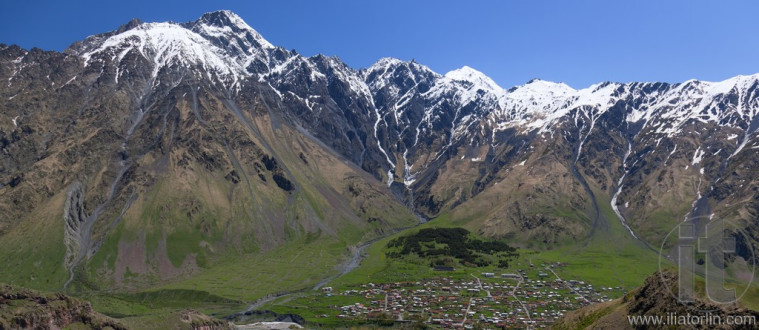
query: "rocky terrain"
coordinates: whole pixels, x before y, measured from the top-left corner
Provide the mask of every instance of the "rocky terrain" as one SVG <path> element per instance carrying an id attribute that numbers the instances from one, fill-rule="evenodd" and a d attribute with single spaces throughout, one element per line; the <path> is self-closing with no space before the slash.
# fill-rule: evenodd
<path id="1" fill-rule="evenodd" d="M 95 311 L 89 302 L 60 293 L 48 293 L 7 285 L 0 285 L 0 329 L 85 329 L 132 329 L 166 327 L 178 329 L 210 330 L 215 329 L 234 329 L 233 325 L 226 321 L 215 319 L 194 310 L 183 310 L 165 317 L 161 324 L 147 323 L 138 319 L 117 320 L 103 315 Z"/>
<path id="2" fill-rule="evenodd" d="M 686 304 L 677 301 L 677 275 L 667 271 L 662 271 L 650 276 L 641 287 L 629 293 L 622 298 L 605 303 L 589 306 L 569 313 L 561 319 L 553 327 L 557 329 L 661 329 L 678 328 L 701 329 L 752 329 L 756 327 L 756 323 L 750 324 L 728 324 L 728 317 L 743 317 L 747 320 L 756 320 L 759 314 L 755 311 L 744 308 L 737 304 L 723 305 L 716 304 L 704 298 L 698 298 L 694 302 Z M 683 323 L 679 326 L 675 323 L 654 325 L 632 324 L 627 317 L 644 316 L 661 316 L 666 320 L 667 316 L 685 316 L 688 315 L 710 317 L 702 320 L 704 324 L 687 324 Z M 721 320 L 722 325 L 714 320 Z"/>
<path id="3" fill-rule="evenodd" d="M 0 285 L 0 328 L 5 329 L 61 329 L 69 327 L 80 326 L 93 329 L 126 329 L 123 325 L 94 311 L 89 303 L 84 301 L 61 294 L 55 294 L 43 293 L 32 290 L 5 285 Z"/>

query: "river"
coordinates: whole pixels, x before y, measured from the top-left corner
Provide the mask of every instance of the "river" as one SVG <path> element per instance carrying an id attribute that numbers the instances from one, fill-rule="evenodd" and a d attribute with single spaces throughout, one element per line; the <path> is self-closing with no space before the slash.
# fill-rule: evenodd
<path id="1" fill-rule="evenodd" d="M 365 256 L 364 252 L 367 247 L 380 240 L 402 231 L 416 227 L 424 222 L 420 221 L 420 223 L 413 226 L 395 229 L 361 244 L 350 248 L 351 252 L 350 258 L 338 265 L 339 272 L 325 277 L 311 288 L 305 288 L 297 290 L 280 292 L 269 294 L 250 303 L 244 311 L 240 312 L 224 317 L 226 319 L 232 320 L 241 318 L 245 319 L 246 314 L 250 314 L 251 312 L 260 308 L 268 303 L 281 298 L 309 291 L 318 290 L 330 282 L 350 272 L 359 266 Z"/>

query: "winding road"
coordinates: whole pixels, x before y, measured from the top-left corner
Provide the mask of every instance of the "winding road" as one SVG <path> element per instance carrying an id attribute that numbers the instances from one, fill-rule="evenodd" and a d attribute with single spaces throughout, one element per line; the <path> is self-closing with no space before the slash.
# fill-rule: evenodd
<path id="1" fill-rule="evenodd" d="M 532 320 L 529 311 L 524 303 L 520 300 L 516 294 L 516 291 L 519 287 L 524 282 L 524 278 L 520 275 L 520 280 L 514 288 L 511 293 L 512 297 L 521 305 L 524 310 L 528 320 L 529 324 L 532 324 Z"/>
<path id="2" fill-rule="evenodd" d="M 569 283 L 561 279 L 550 267 L 546 267 L 545 269 L 549 271 L 556 277 L 558 281 L 562 282 L 570 291 L 574 291 L 576 293 L 577 297 L 589 303 L 591 303 L 591 301 L 586 297 L 579 293 L 579 291 L 574 289 Z"/>

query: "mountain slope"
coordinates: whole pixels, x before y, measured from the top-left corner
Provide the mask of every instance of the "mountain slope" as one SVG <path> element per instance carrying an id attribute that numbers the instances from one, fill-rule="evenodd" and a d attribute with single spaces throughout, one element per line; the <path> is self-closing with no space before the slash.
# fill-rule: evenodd
<path id="1" fill-rule="evenodd" d="M 12 247 L 0 253 L 3 264 L 16 266 L 3 279 L 27 286 L 57 289 L 75 284 L 79 290 L 154 285 L 204 274 L 225 263 L 227 259 L 268 253 L 281 246 L 311 244 L 330 247 L 301 257 L 320 264 L 303 278 L 291 275 L 298 286 L 319 281 L 347 252 L 348 246 L 417 221 L 382 185 L 303 129 L 287 120 L 278 92 L 258 81 L 250 70 L 276 51 L 231 12 L 216 12 L 184 25 L 169 23 L 131 23 L 112 33 L 92 37 L 74 45 L 64 54 L 2 46 L 3 76 L 9 83 L 3 89 L 3 117 L 14 117 L 12 127 L 3 123 L 2 219 L 2 240 Z M 21 243 L 43 235 L 50 238 L 43 244 L 31 246 Z M 238 47 L 218 48 L 231 40 L 236 40 Z M 264 288 L 250 292 L 256 296 L 267 292 Z M 18 258 L 39 254 L 40 258 Z"/>

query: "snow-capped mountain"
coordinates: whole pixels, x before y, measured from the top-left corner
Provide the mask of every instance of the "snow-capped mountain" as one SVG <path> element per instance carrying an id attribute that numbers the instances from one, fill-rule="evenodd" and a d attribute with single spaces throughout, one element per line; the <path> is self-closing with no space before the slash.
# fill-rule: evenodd
<path id="1" fill-rule="evenodd" d="M 67 52 L 82 57 L 88 67 L 106 61 L 116 62 L 115 81 L 128 72 L 128 68 L 121 69 L 123 59 L 133 53 L 139 63 L 152 67 L 151 77 L 156 77 L 159 71 L 185 67 L 197 68 L 196 75 L 205 74 L 239 91 L 239 82 L 250 77 L 270 86 L 278 96 L 313 112 L 332 104 L 324 104 L 323 97 L 336 82 L 344 85 L 344 93 L 331 97 L 339 113 L 352 106 L 351 112 L 360 115 L 361 122 L 351 122 L 349 133 L 374 137 L 376 141 L 342 141 L 343 144 L 355 144 L 362 155 L 369 144 L 374 144 L 384 160 L 382 166 L 393 173 L 386 178 L 391 182 L 394 176 L 409 184 L 411 173 L 400 174 L 418 160 L 407 160 L 409 154 L 413 156 L 420 139 L 438 155 L 458 141 L 466 138 L 493 145 L 498 144 L 496 133 L 511 128 L 519 129 L 523 135 L 535 131 L 545 133 L 570 115 L 576 125 L 586 125 L 591 132 L 597 119 L 619 102 L 633 103 L 625 115 L 626 121 L 632 123 L 644 122 L 642 129 L 655 126 L 655 134 L 676 135 L 685 124 L 692 120 L 747 127 L 756 114 L 756 98 L 751 88 L 758 76 L 741 76 L 716 83 L 693 80 L 676 85 L 643 83 L 604 83 L 577 90 L 563 84 L 535 79 L 524 85 L 505 90 L 484 74 L 467 66 L 441 75 L 418 63 L 386 58 L 361 71 L 352 70 L 338 59 L 321 56 L 307 57 L 274 46 L 231 11 L 220 11 L 206 14 L 196 21 L 187 23 L 130 23 L 115 32 L 91 37 L 72 46 Z M 489 137 L 471 137 L 471 131 L 479 123 L 492 132 Z M 732 93 L 741 101 L 731 105 L 727 98 Z M 350 155 L 361 166 L 361 157 Z M 354 100 L 341 105 L 346 98 Z M 342 153 L 357 153 L 346 149 Z"/>
<path id="2" fill-rule="evenodd" d="M 67 259 L 72 268 L 93 255 L 119 221 L 139 213 L 147 196 L 179 191 L 174 205 L 199 221 L 195 226 L 243 246 L 243 235 L 251 232 L 257 247 L 280 244 L 303 233 L 337 235 L 345 227 L 361 232 L 381 231 L 403 223 L 401 215 L 415 214 L 429 219 L 446 213 L 485 235 L 508 236 L 521 241 L 539 241 L 546 246 L 579 240 L 614 220 L 639 239 L 655 243 L 676 223 L 693 216 L 720 216 L 733 219 L 750 232 L 759 234 L 759 175 L 759 75 L 739 76 L 718 83 L 693 80 L 682 83 L 601 83 L 582 89 L 537 79 L 505 90 L 481 72 L 466 66 L 442 75 L 417 62 L 384 57 L 368 68 L 353 69 L 336 57 L 305 56 L 271 44 L 233 12 L 219 10 L 187 23 L 142 23 L 134 20 L 112 32 L 89 37 L 58 53 L 0 45 L 0 107 L 0 195 L 0 231 L 13 229 L 13 220 L 27 217 L 39 208 L 65 210 Z M 255 220 L 229 223 L 219 234 L 206 221 L 209 214 L 225 218 Z M 602 207 L 612 207 L 618 218 L 607 219 Z"/>

